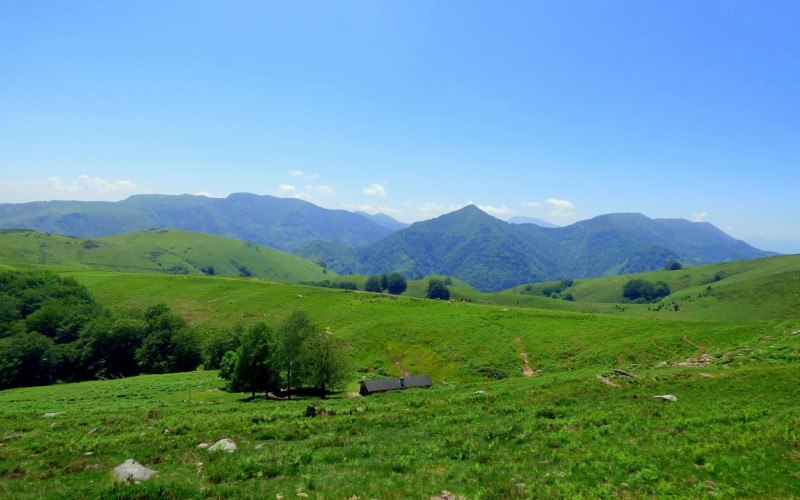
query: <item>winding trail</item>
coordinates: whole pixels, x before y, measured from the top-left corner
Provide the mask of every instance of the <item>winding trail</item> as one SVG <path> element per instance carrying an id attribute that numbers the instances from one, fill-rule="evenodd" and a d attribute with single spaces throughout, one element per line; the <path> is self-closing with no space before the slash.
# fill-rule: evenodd
<path id="1" fill-rule="evenodd" d="M 706 355 L 706 351 L 705 346 L 696 343 L 692 341 L 688 338 L 688 334 L 684 334 L 684 340 L 688 343 L 698 348 L 700 351 L 701 356 Z"/>
<path id="2" fill-rule="evenodd" d="M 520 352 L 519 355 L 522 360 L 523 364 L 523 376 L 528 377 L 533 377 L 534 372 L 530 365 L 528 358 L 528 352 Z M 519 338 L 515 338 L 515 343 L 522 348 L 521 339 Z"/>

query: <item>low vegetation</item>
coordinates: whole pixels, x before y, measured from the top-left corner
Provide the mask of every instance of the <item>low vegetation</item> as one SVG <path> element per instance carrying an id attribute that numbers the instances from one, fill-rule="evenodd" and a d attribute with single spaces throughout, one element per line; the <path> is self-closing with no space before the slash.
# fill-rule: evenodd
<path id="1" fill-rule="evenodd" d="M 340 497 L 431 497 L 445 490 L 469 498 L 532 497 L 790 497 L 798 495 L 797 463 L 800 459 L 800 388 L 795 380 L 800 360 L 800 323 L 796 315 L 800 259 L 788 256 L 627 276 L 576 280 L 556 294 L 573 293 L 575 301 L 557 300 L 540 293 L 549 283 L 487 295 L 454 278 L 447 285 L 451 301 L 424 300 L 433 278 L 408 281 L 403 296 L 268 282 L 240 277 L 127 273 L 62 267 L 59 283 L 79 284 L 110 317 L 142 310 L 128 321 L 146 321 L 146 311 L 167 311 L 184 319 L 197 336 L 203 363 L 211 370 L 2 390 L 0 403 L 0 496 L 31 498 L 65 496 L 112 498 Z M 272 387 L 322 387 L 335 390 L 326 401 L 296 391 L 291 400 L 257 397 L 226 390 L 244 367 L 238 357 L 261 348 L 241 348 L 250 331 L 255 343 L 267 339 L 261 360 L 268 360 Z M 428 373 L 435 387 L 353 398 L 361 379 Z M 326 360 L 325 338 L 347 346 L 349 366 L 340 366 L 340 385 L 316 378 L 310 360 Z M 622 302 L 623 286 L 632 279 L 667 283 L 672 293 L 655 303 Z M 115 483 L 110 470 L 131 457 L 159 473 L 140 484 Z M 226 438 L 238 443 L 234 453 L 214 452 L 197 446 Z M 24 315 L 3 326 L 18 334 Z M 304 416 L 308 405 L 318 406 L 317 418 Z M 362 288 L 369 277 L 352 277 Z M 674 403 L 652 396 L 675 396 Z"/>

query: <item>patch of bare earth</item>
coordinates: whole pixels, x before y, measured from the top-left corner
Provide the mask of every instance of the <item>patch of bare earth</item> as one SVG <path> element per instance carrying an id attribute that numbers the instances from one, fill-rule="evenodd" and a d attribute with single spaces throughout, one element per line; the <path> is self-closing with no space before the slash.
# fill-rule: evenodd
<path id="1" fill-rule="evenodd" d="M 530 365 L 528 358 L 528 352 L 520 352 L 519 355 L 522 360 L 523 364 L 523 374 L 525 377 L 529 377 L 533 376 L 534 372 Z M 515 343 L 521 347 L 521 338 L 515 338 Z"/>

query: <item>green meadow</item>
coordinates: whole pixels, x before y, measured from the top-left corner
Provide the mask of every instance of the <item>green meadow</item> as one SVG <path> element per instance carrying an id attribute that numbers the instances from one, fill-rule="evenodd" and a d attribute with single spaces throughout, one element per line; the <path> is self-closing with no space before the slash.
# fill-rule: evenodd
<path id="1" fill-rule="evenodd" d="M 404 296 L 311 287 L 247 277 L 122 271 L 64 263 L 5 262 L 5 268 L 47 268 L 78 279 L 105 306 L 118 309 L 140 308 L 164 302 L 203 333 L 263 319 L 274 326 L 295 310 L 306 311 L 314 322 L 348 341 L 353 370 L 350 387 L 328 399 L 268 400 L 225 392 L 215 371 L 201 371 L 0 391 L 0 497 L 31 498 L 72 496 L 110 498 L 429 498 L 445 490 L 466 498 L 565 497 L 795 497 L 800 489 L 800 256 L 784 256 L 636 275 L 579 280 L 569 289 L 574 301 L 544 297 L 539 291 L 542 283 L 487 295 L 453 279 L 450 302 L 423 299 L 426 280 L 411 281 Z M 405 374 L 428 373 L 435 386 L 359 398 L 352 395 L 361 379 Z M 672 294 L 656 304 L 623 303 L 620 290 L 627 280 L 638 278 L 669 283 Z M 138 484 L 115 483 L 110 470 L 130 457 L 159 472 L 154 479 Z M 239 448 L 233 453 L 211 452 L 197 445 L 232 438 Z M 307 405 L 317 405 L 324 413 L 314 418 L 303 416 Z M 653 399 L 653 395 L 675 395 L 676 402 Z M 614 372 L 615 367 L 637 375 L 633 379 Z"/>

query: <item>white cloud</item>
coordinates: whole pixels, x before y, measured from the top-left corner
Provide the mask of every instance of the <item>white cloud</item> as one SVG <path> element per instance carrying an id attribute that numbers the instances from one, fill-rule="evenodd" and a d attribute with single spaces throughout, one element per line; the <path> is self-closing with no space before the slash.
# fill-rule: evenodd
<path id="1" fill-rule="evenodd" d="M 99 177 L 84 174 L 75 179 L 65 180 L 58 176 L 53 176 L 42 179 L 16 180 L 0 179 L 0 200 L 10 202 L 36 201 L 58 199 L 67 199 L 83 201 L 117 201 L 138 192 L 138 187 L 132 182 L 128 180 L 108 181 Z"/>
<path id="2" fill-rule="evenodd" d="M 387 193 L 384 186 L 379 183 L 374 183 L 362 189 L 362 193 L 371 196 L 375 196 L 386 197 Z"/>
<path id="3" fill-rule="evenodd" d="M 310 180 L 316 179 L 319 177 L 319 173 L 307 174 L 302 171 L 294 169 L 288 171 L 291 176 L 299 177 L 303 177 Z"/>
<path id="4" fill-rule="evenodd" d="M 195 193 L 196 196 L 203 196 L 211 198 L 222 198 L 219 196 L 217 196 L 205 191 L 203 191 Z"/>
<path id="5" fill-rule="evenodd" d="M 326 194 L 330 194 L 334 193 L 333 187 L 326 185 L 307 185 L 305 188 L 306 191 L 311 191 Z"/>
<path id="6" fill-rule="evenodd" d="M 505 206 L 500 207 L 496 207 L 489 205 L 477 205 L 480 209 L 487 213 L 499 218 L 504 217 L 508 218 L 514 215 L 515 213 L 513 210 Z"/>
<path id="7" fill-rule="evenodd" d="M 291 195 L 295 194 L 297 192 L 297 188 L 295 186 L 287 184 L 281 184 L 279 187 L 279 192 L 282 196 Z"/>
<path id="8" fill-rule="evenodd" d="M 561 218 L 574 218 L 575 216 L 574 212 L 576 205 L 567 200 L 552 198 L 545 201 L 545 204 L 549 205 L 552 209 L 550 215 Z"/>
<path id="9" fill-rule="evenodd" d="M 692 214 L 692 221 L 695 222 L 704 222 L 707 220 L 708 214 L 707 212 L 700 212 Z"/>

